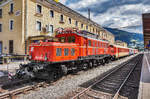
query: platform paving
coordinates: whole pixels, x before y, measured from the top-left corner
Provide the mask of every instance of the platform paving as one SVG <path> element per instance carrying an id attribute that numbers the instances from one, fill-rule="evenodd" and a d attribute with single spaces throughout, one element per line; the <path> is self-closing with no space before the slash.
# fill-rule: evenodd
<path id="1" fill-rule="evenodd" d="M 149 52 L 145 52 L 144 54 L 142 67 L 141 76 L 140 84 L 139 93 L 138 99 L 150 99 L 150 52 L 148 53 Z"/>

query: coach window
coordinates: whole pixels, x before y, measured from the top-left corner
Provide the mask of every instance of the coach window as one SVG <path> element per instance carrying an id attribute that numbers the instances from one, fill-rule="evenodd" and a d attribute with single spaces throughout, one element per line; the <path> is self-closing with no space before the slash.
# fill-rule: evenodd
<path id="1" fill-rule="evenodd" d="M 93 40 L 93 48 L 95 46 L 95 42 Z"/>
<path id="2" fill-rule="evenodd" d="M 101 43 L 99 41 L 99 47 L 101 47 Z"/>
<path id="3" fill-rule="evenodd" d="M 66 48 L 64 50 L 64 56 L 68 56 L 69 54 L 69 50 L 70 49 Z"/>
<path id="4" fill-rule="evenodd" d="M 61 56 L 62 54 L 62 49 L 61 48 L 57 48 L 56 51 L 56 56 Z"/>
<path id="5" fill-rule="evenodd" d="M 101 47 L 103 48 L 103 43 L 101 43 Z"/>
<path id="6" fill-rule="evenodd" d="M 97 48 L 99 44 L 99 43 L 98 41 L 97 44 Z"/>
<path id="7" fill-rule="evenodd" d="M 73 47 L 71 50 L 71 56 L 74 56 L 75 54 L 75 49 Z"/>
<path id="8" fill-rule="evenodd" d="M 88 40 L 88 45 L 91 46 L 91 42 L 92 41 Z"/>
<path id="9" fill-rule="evenodd" d="M 93 54 L 95 54 L 95 48 L 93 48 Z"/>

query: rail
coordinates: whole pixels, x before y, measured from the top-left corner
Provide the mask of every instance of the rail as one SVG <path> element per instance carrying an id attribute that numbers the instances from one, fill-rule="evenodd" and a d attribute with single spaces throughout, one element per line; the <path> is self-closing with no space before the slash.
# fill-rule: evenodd
<path id="1" fill-rule="evenodd" d="M 44 82 L 40 82 L 42 83 L 38 83 L 33 85 L 27 86 L 20 88 L 10 91 L 0 94 L 0 99 L 8 98 L 13 99 L 14 96 L 22 93 L 26 93 L 26 92 L 31 90 L 35 90 L 40 87 L 43 87 L 48 86 L 50 85 Z"/>
<path id="2" fill-rule="evenodd" d="M 131 58 L 130 60 L 122 64 L 120 67 L 113 70 L 108 74 L 106 75 L 102 78 L 91 85 L 85 89 L 78 93 L 74 96 L 70 99 L 80 99 L 80 97 L 86 93 L 88 91 L 95 85 L 102 81 L 108 77 L 112 74 L 126 65 L 133 60 Z M 125 83 L 132 72 L 138 63 L 139 61 L 137 61 L 134 65 L 134 67 L 129 73 L 126 78 L 121 85 L 115 94 L 113 98 L 114 99 L 118 99 L 119 93 L 121 89 Z M 138 56 L 134 57 L 135 58 Z M 140 58 L 138 59 L 140 60 Z"/>

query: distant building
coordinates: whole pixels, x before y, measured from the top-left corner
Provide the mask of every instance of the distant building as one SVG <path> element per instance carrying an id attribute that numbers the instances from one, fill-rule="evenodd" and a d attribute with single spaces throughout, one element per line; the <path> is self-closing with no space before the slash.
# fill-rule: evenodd
<path id="1" fill-rule="evenodd" d="M 144 48 L 146 48 L 150 47 L 150 13 L 146 13 L 142 15 L 143 19 L 143 27 L 144 41 Z"/>
<path id="2" fill-rule="evenodd" d="M 57 3 L 52 0 L 3 0 L 1 1 L 5 1 L 0 6 L 0 53 L 15 54 L 24 54 L 28 52 L 27 48 L 30 43 L 34 41 L 40 39 L 38 38 L 34 38 L 35 37 L 39 37 L 40 35 L 49 36 L 55 36 L 55 34 L 54 30 L 59 27 L 63 28 L 68 27 L 76 27 L 80 29 L 81 30 L 86 30 L 90 32 L 95 33 L 99 35 L 99 38 L 108 40 L 109 42 L 113 44 L 115 39 L 114 35 L 103 28 L 100 25 L 89 19 L 76 12 L 60 3 Z M 34 39 L 32 39 L 33 36 Z"/>
<path id="3" fill-rule="evenodd" d="M 122 47 L 127 47 L 128 46 L 127 43 L 119 40 L 118 40 L 114 43 L 117 45 L 124 46 Z"/>

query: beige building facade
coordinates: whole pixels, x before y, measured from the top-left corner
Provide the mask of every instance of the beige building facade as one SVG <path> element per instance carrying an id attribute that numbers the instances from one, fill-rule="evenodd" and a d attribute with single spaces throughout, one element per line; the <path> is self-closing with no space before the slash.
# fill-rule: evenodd
<path id="1" fill-rule="evenodd" d="M 128 47 L 127 43 L 119 40 L 118 40 L 114 43 L 117 45 L 123 46 L 124 47 Z"/>
<path id="2" fill-rule="evenodd" d="M 15 54 L 23 55 L 27 52 L 27 48 L 28 44 L 27 45 L 28 39 L 29 37 L 40 36 L 40 35 L 55 36 L 55 29 L 59 28 L 74 27 L 75 27 L 81 30 L 86 30 L 90 32 L 95 33 L 99 35 L 99 38 L 107 40 L 111 43 L 113 44 L 115 39 L 113 34 L 104 29 L 98 24 L 91 20 L 83 16 L 69 8 L 60 3 L 57 3 L 53 1 L 41 0 L 5 0 L 0 6 L 0 53 Z"/>

